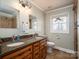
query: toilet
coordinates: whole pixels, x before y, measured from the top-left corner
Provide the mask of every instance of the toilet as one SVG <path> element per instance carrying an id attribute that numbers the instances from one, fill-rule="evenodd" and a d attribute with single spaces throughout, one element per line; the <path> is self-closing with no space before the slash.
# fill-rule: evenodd
<path id="1" fill-rule="evenodd" d="M 48 50 L 47 51 L 48 53 L 52 53 L 53 51 L 53 47 L 54 49 L 55 43 L 53 42 L 47 42 Z"/>

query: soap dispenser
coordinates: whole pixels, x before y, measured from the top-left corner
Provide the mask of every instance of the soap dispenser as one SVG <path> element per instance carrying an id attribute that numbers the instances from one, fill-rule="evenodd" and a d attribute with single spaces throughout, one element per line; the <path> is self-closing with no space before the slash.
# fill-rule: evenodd
<path id="1" fill-rule="evenodd" d="M 20 39 L 20 35 L 17 35 L 16 40 L 17 41 L 21 40 Z"/>

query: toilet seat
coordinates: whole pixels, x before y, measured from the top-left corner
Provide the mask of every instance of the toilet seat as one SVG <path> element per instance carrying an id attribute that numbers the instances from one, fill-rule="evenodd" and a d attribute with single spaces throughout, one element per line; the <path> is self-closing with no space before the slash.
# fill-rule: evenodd
<path id="1" fill-rule="evenodd" d="M 47 42 L 48 45 L 55 45 L 55 43 L 53 42 Z"/>

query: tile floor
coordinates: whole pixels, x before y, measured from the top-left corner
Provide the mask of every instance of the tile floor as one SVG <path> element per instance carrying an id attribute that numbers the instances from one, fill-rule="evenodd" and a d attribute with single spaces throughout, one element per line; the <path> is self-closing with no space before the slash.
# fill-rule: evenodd
<path id="1" fill-rule="evenodd" d="M 61 51 L 54 49 L 53 53 L 52 54 L 48 54 L 46 59 L 75 59 L 75 55 L 69 54 L 62 51 Z"/>

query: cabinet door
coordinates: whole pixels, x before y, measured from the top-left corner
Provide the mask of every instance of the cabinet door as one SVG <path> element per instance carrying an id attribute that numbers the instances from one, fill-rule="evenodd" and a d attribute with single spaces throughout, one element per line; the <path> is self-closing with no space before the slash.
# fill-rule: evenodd
<path id="1" fill-rule="evenodd" d="M 32 55 L 28 55 L 27 58 L 24 59 L 32 59 Z"/>
<path id="2" fill-rule="evenodd" d="M 44 40 L 40 41 L 40 59 L 45 59 L 47 54 L 47 40 Z"/>
<path id="3" fill-rule="evenodd" d="M 40 56 L 39 51 L 35 51 L 33 57 L 33 59 L 40 59 Z"/>
<path id="4" fill-rule="evenodd" d="M 39 46 L 40 42 L 37 42 L 33 44 L 33 59 L 40 59 L 40 53 L 39 55 L 40 48 L 39 50 L 40 44 Z"/>
<path id="5" fill-rule="evenodd" d="M 23 56 L 19 56 L 14 59 L 32 59 L 32 54 L 30 54 L 26 56 L 26 54 L 21 55 Z"/>
<path id="6" fill-rule="evenodd" d="M 33 47 L 34 52 L 38 50 L 39 50 L 40 45 L 39 44 L 41 43 L 38 42 L 34 44 Z"/>
<path id="7" fill-rule="evenodd" d="M 40 50 L 40 59 L 45 59 L 47 55 L 47 51 L 46 48 L 44 48 Z"/>

